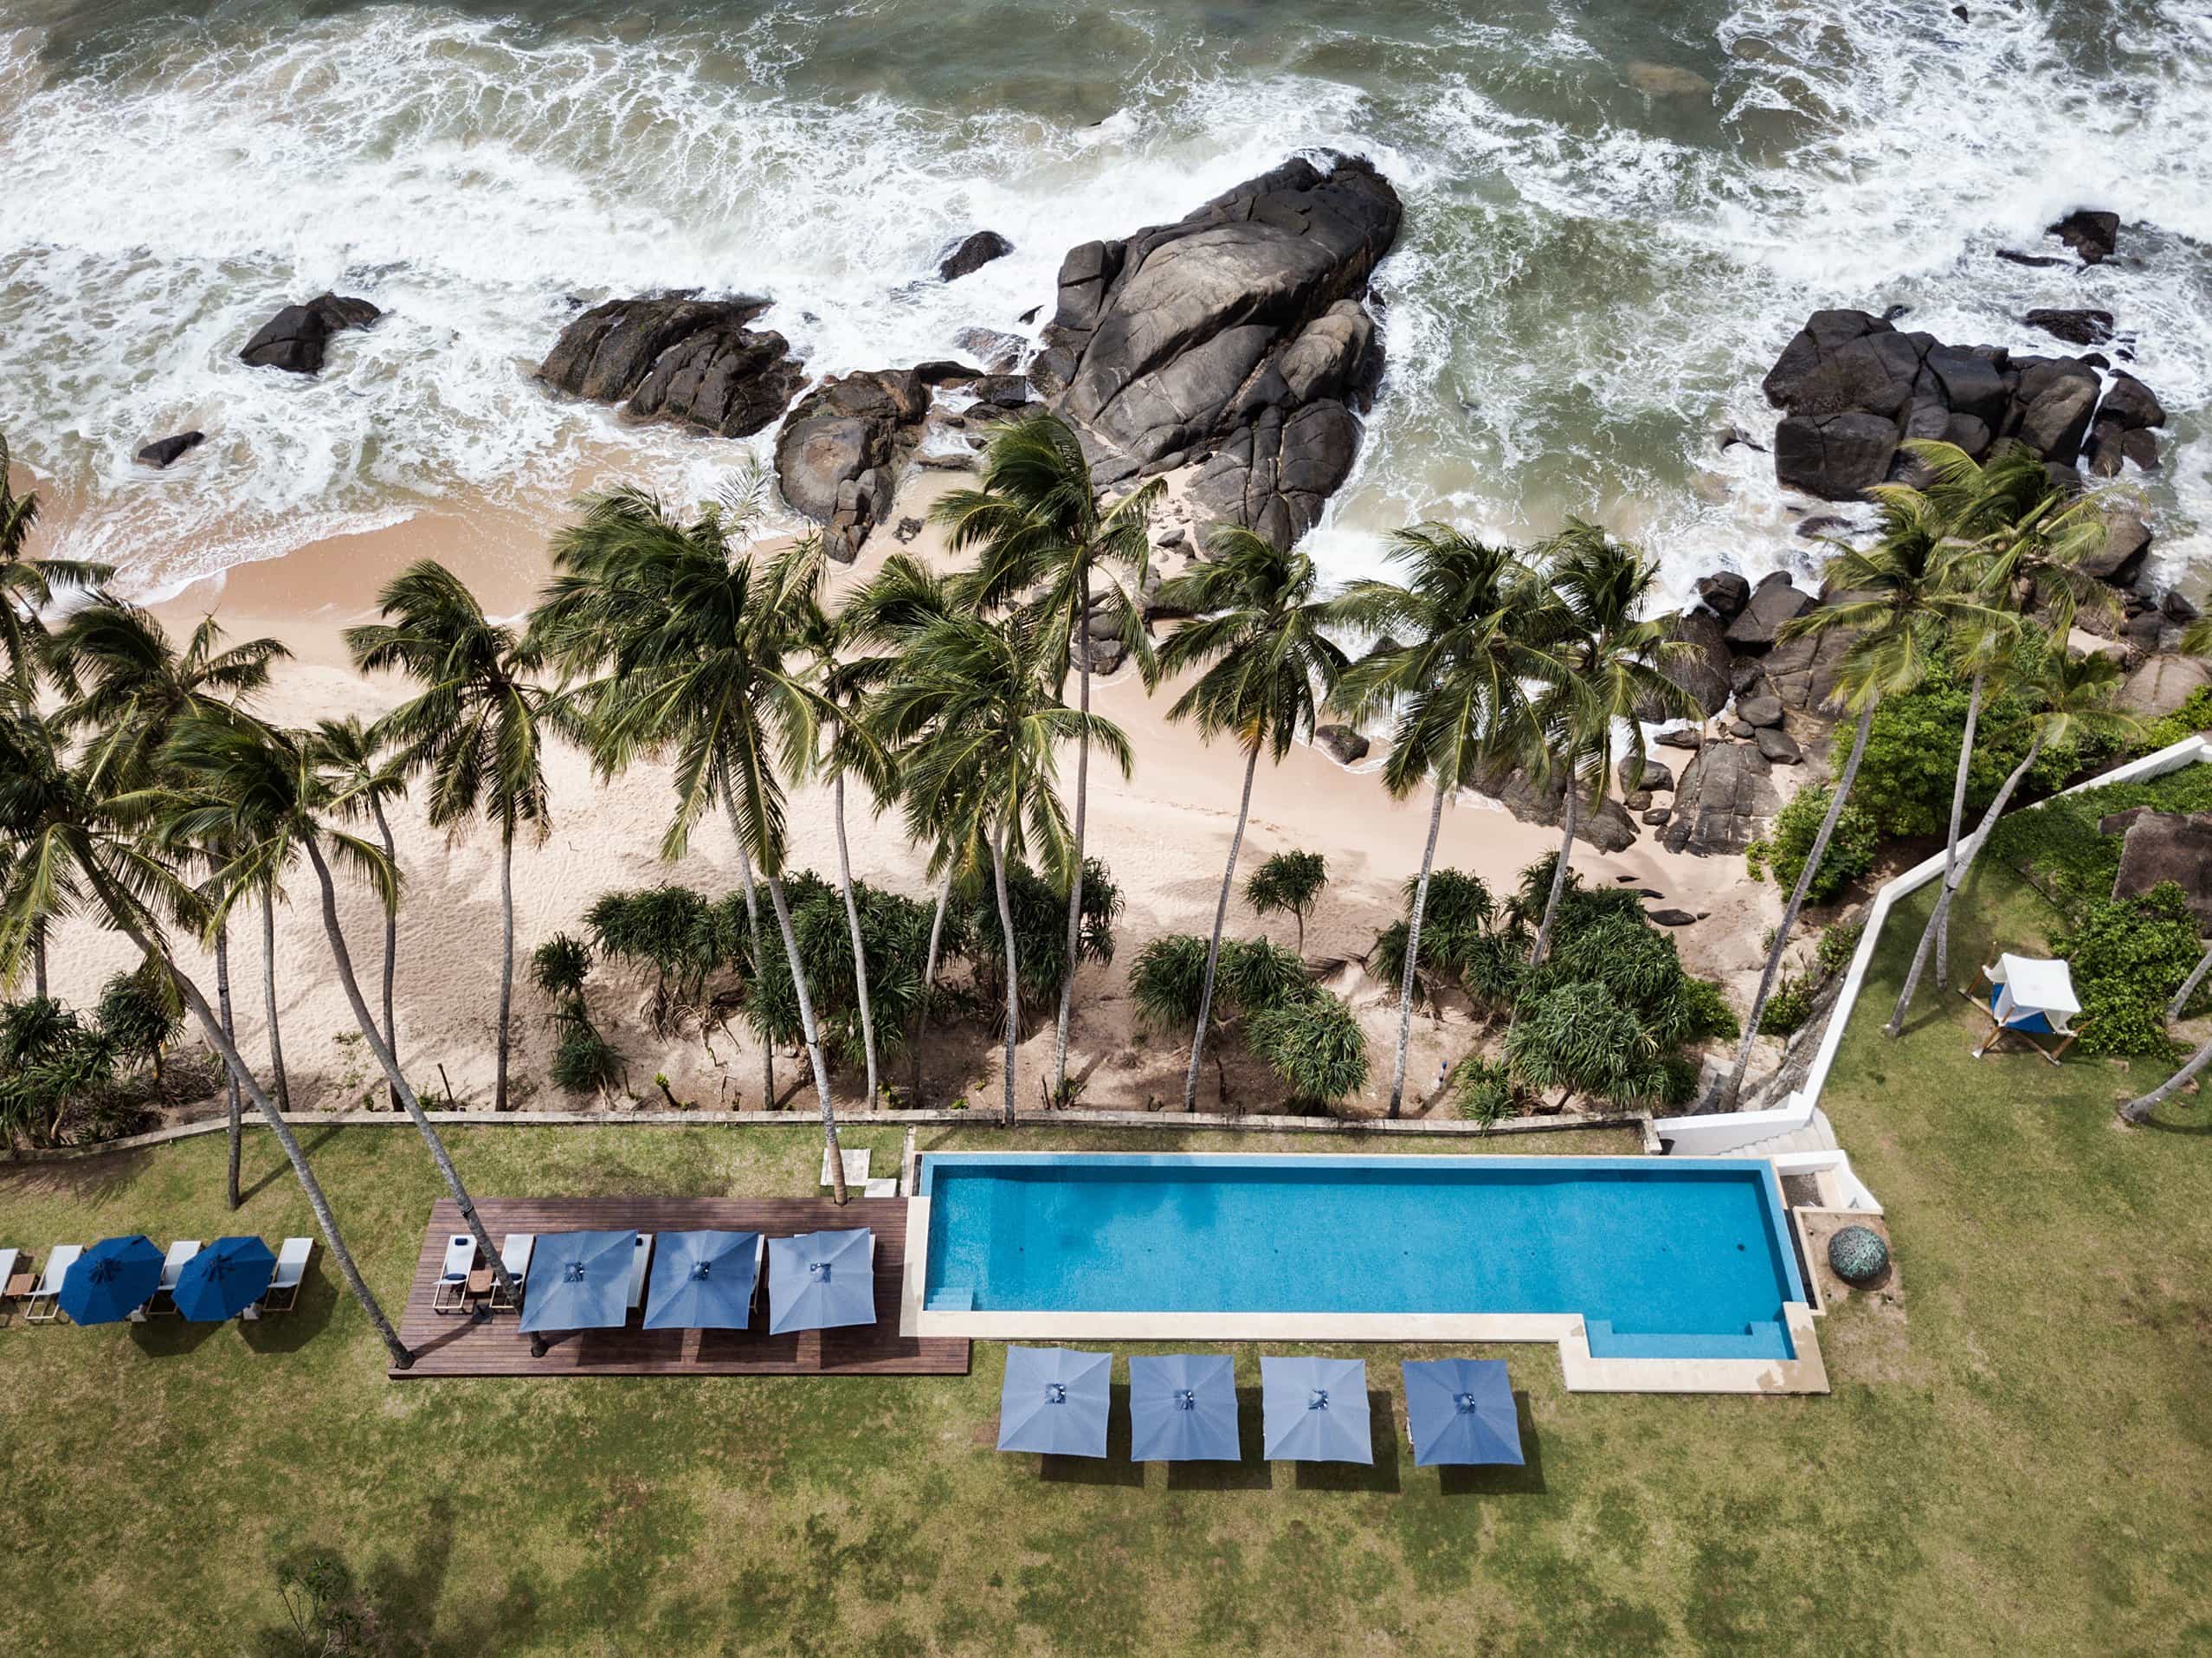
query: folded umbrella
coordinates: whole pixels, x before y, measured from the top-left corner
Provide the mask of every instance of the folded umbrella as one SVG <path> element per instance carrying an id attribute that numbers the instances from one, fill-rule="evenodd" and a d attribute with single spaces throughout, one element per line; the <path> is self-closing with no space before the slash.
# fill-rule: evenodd
<path id="1" fill-rule="evenodd" d="M 59 1294 L 60 1307 L 74 1324 L 86 1326 L 119 1321 L 145 1304 L 158 1288 L 164 1261 L 163 1254 L 142 1235 L 106 1238 L 85 1251 L 66 1271 Z"/>
<path id="2" fill-rule="evenodd" d="M 216 1240 L 192 1257 L 183 1268 L 171 1297 L 179 1313 L 187 1320 L 213 1322 L 235 1317 L 265 1294 L 275 1268 L 275 1257 L 259 1236 L 230 1236 Z"/>

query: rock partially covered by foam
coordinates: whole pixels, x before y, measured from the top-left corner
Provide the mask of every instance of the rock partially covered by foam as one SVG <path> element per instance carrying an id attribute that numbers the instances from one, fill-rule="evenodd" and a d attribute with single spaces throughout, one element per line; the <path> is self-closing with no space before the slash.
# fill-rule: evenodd
<path id="1" fill-rule="evenodd" d="M 364 299 L 326 293 L 304 304 L 286 306 L 257 332 L 240 352 L 240 358 L 250 366 L 266 366 L 306 375 L 318 374 L 325 364 L 329 336 L 347 330 L 370 327 L 383 314 L 378 306 Z"/>
<path id="2" fill-rule="evenodd" d="M 1785 412 L 1774 442 L 1777 476 L 1783 485 L 1829 500 L 1853 500 L 1882 481 L 1926 482 L 1925 468 L 1900 445 L 1912 439 L 1944 439 L 1979 459 L 2009 439 L 2024 444 L 2063 475 L 2079 461 L 2099 421 L 2110 427 L 2109 439 L 2093 447 L 2112 451 L 2111 473 L 2126 455 L 2125 434 L 2164 420 L 2164 410 L 2139 382 L 2117 375 L 2108 392 L 2096 361 L 2019 354 L 1998 345 L 1951 346 L 1924 332 L 1899 332 L 1889 321 L 1859 310 L 1817 311 L 1786 346 L 1762 384 L 1770 403 Z M 2157 462 L 2156 444 L 2138 441 L 2136 456 Z"/>
<path id="3" fill-rule="evenodd" d="M 790 506 L 825 526 L 820 535 L 824 552 L 841 562 L 851 562 L 872 528 L 891 505 L 899 465 L 919 443 L 936 384 L 982 384 L 973 369 L 940 362 L 913 369 L 862 371 L 831 379 L 809 392 L 792 410 L 777 435 L 776 461 L 781 491 Z"/>
<path id="4" fill-rule="evenodd" d="M 1210 201 L 1178 222 L 1072 249 L 1060 269 L 1058 305 L 1031 378 L 1082 435 L 1102 486 L 1193 463 L 1202 467 L 1192 494 L 1214 517 L 1256 530 L 1284 546 L 1312 527 L 1325 500 L 1350 472 L 1359 439 L 1355 411 L 1367 409 L 1382 369 L 1379 339 L 1364 301 L 1371 272 L 1396 240 L 1403 215 L 1396 191 L 1365 158 L 1326 156 L 1322 165 L 1296 158 Z"/>
<path id="5" fill-rule="evenodd" d="M 781 334 L 747 327 L 770 304 L 755 297 L 709 301 L 680 294 L 611 300 L 590 308 L 570 323 L 538 370 L 539 377 L 562 390 L 596 401 L 620 405 L 633 417 L 677 422 L 732 437 L 747 436 L 772 424 L 803 382 L 803 371 Z"/>

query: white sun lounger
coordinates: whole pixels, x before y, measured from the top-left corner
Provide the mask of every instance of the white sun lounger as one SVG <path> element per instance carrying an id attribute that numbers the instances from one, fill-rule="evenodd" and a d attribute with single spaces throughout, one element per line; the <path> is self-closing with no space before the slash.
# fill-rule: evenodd
<path id="1" fill-rule="evenodd" d="M 508 1234 L 502 1242 L 501 1259 L 509 1275 L 519 1287 L 526 1285 L 531 1259 L 534 1248 L 534 1234 Z M 516 1311 L 514 1303 L 507 1300 L 495 1277 L 489 1305 L 493 1311 Z"/>
<path id="2" fill-rule="evenodd" d="M 49 1253 L 41 1280 L 28 1301 L 25 1317 L 29 1323 L 52 1323 L 62 1317 L 57 1300 L 67 1272 L 83 1253 L 83 1247 L 72 1244 L 55 1246 Z"/>
<path id="3" fill-rule="evenodd" d="M 433 1288 L 432 1311 L 436 1314 L 466 1311 L 468 1281 L 475 1260 L 476 1246 L 473 1234 L 449 1234 L 440 1274 Z"/>
<path id="4" fill-rule="evenodd" d="M 195 1240 L 179 1240 L 172 1242 L 166 1254 L 156 1291 L 145 1305 L 129 1315 L 132 1321 L 144 1322 L 155 1316 L 177 1314 L 172 1295 L 184 1268 L 203 1248 L 202 1242 Z"/>
<path id="5" fill-rule="evenodd" d="M 286 1238 L 280 1248 L 273 1279 L 259 1306 L 258 1311 L 268 1313 L 287 1312 L 295 1309 L 297 1297 L 313 1253 L 315 1240 L 306 1235 Z"/>
<path id="6" fill-rule="evenodd" d="M 16 1274 L 17 1264 L 21 1257 L 21 1251 L 15 1248 L 0 1248 L 0 1313 L 4 1313 L 6 1303 L 10 1298 L 8 1293 L 8 1286 Z"/>

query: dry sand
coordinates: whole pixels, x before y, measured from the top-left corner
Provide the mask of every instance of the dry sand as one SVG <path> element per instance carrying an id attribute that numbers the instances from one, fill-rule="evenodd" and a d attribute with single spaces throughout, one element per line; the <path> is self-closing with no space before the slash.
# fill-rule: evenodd
<path id="1" fill-rule="evenodd" d="M 1125 985 L 1128 961 L 1154 936 L 1209 930 L 1242 781 L 1239 756 L 1165 720 L 1172 688 L 1148 697 L 1132 670 L 1094 684 L 1094 708 L 1128 732 L 1138 758 L 1132 781 L 1093 765 L 1087 842 L 1126 895 L 1113 968 L 1087 967 L 1080 979 L 1070 1045 L 1085 1106 L 1125 1109 L 1179 1104 L 1188 1044 L 1137 1029 Z M 519 613 L 545 575 L 545 526 L 506 518 L 442 516 L 314 545 L 190 589 L 160 610 L 178 635 L 211 607 L 234 638 L 274 634 L 293 650 L 260 708 L 287 724 L 354 713 L 371 719 L 407 694 L 400 681 L 358 675 L 346 662 L 339 629 L 373 613 L 376 589 L 409 560 L 435 556 L 465 576 L 493 614 Z M 655 851 L 671 797 L 667 771 L 648 764 L 601 784 L 580 753 L 556 745 L 548 758 L 554 823 L 544 842 L 518 847 L 515 875 L 518 959 L 512 1103 L 541 1110 L 594 1104 L 562 1094 L 545 1080 L 551 1047 L 545 1002 L 526 983 L 526 952 L 558 929 L 581 932 L 581 914 L 604 891 L 675 880 L 719 895 L 738 881 L 730 840 L 719 823 L 702 829 L 683 863 L 662 865 Z M 448 840 L 410 802 L 394 813 L 406 887 L 399 927 L 398 1013 L 403 1057 L 418 1086 L 435 1086 L 440 1070 L 470 1105 L 490 1103 L 500 937 L 497 839 L 481 828 Z M 1309 959 L 1355 961 L 1397 911 L 1399 885 L 1418 868 L 1426 802 L 1393 803 L 1367 763 L 1351 771 L 1302 745 L 1258 778 L 1229 926 L 1239 936 L 1262 930 L 1241 898 L 1241 878 L 1274 851 L 1303 848 L 1326 855 L 1332 884 L 1306 927 Z M 277 919 L 278 1008 L 296 1108 L 375 1104 L 382 1091 L 329 962 L 310 872 L 300 871 Z M 1707 919 L 1675 933 L 1692 971 L 1721 978 L 1741 1004 L 1779 904 L 1771 885 L 1748 883 L 1741 860 L 1667 855 L 1648 836 L 1615 857 L 1577 845 L 1573 865 L 1593 885 L 1625 878 Z M 656 1071 L 682 1101 L 731 1109 L 760 1105 L 758 1049 L 717 1039 L 712 1057 L 695 1037 L 655 1038 L 641 1016 L 646 985 L 602 965 L 589 990 L 596 1016 L 628 1059 L 631 1094 L 657 1106 Z M 1480 874 L 1501 894 L 1557 836 L 1470 796 L 1445 813 L 1436 862 Z M 974 1024 L 936 1037 L 928 1050 L 931 1102 L 998 1103 L 999 1049 L 991 1032 Z M 1370 1083 L 1347 1111 L 1378 1113 L 1388 1100 L 1396 992 L 1350 964 L 1332 982 L 1360 1009 L 1370 1040 Z M 123 940 L 79 923 L 60 930 L 52 954 L 55 993 L 83 1004 L 130 956 Z M 856 809 L 850 827 L 856 875 L 923 897 L 922 860 L 890 816 L 876 820 Z M 1466 1052 L 1477 1033 L 1464 1010 L 1415 1019 L 1407 1110 L 1428 1110 L 1441 1064 Z M 258 920 L 242 916 L 231 957 L 243 1052 L 265 1055 Z M 792 863 L 835 872 L 827 791 L 806 787 L 790 803 Z M 381 917 L 364 887 L 342 892 L 341 920 L 372 1002 L 381 949 Z M 895 545 L 890 528 L 947 485 L 941 474 L 916 473 L 847 580 L 863 578 Z M 1018 1048 L 1017 1096 L 1026 1110 L 1042 1100 L 1054 1038 L 1047 1019 Z M 1234 1106 L 1267 1109 L 1279 1097 L 1264 1069 L 1232 1060 L 1227 1078 Z M 778 1093 L 801 1108 L 804 1061 L 778 1061 Z M 835 1079 L 840 1100 L 857 1105 L 865 1087 L 849 1073 Z M 942 560 L 934 531 L 925 531 L 908 551 Z M 1217 1105 L 1216 1075 L 1209 1063 L 1200 1108 Z M 1292 925 L 1278 919 L 1265 929 L 1287 945 Z"/>

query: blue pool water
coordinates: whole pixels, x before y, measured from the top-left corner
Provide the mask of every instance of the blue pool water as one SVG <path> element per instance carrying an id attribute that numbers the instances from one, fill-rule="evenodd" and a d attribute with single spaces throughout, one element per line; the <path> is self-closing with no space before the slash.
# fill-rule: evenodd
<path id="1" fill-rule="evenodd" d="M 921 1193 L 932 1200 L 925 1304 L 987 1312 L 1380 1313 L 1582 1313 L 1593 1353 L 1602 1357 L 1794 1358 L 1781 1306 L 1805 1299 L 1772 1171 L 1764 1163 L 1717 1159 L 1499 1157 L 1035 1155 L 933 1153 L 923 1158 Z"/>

